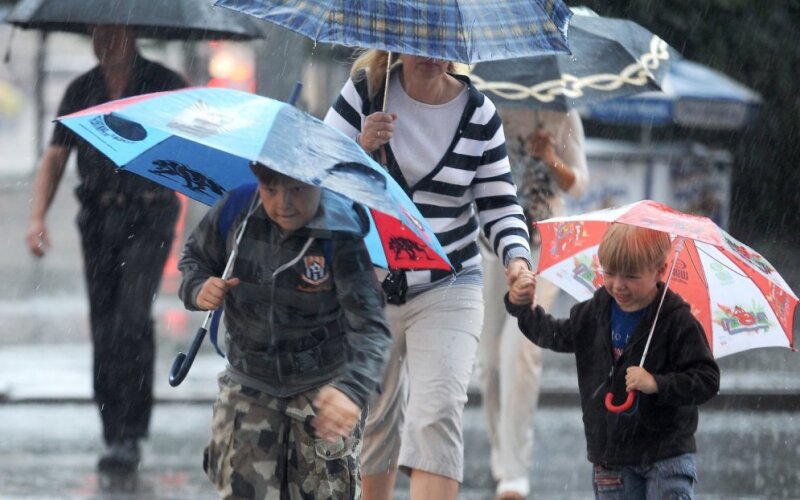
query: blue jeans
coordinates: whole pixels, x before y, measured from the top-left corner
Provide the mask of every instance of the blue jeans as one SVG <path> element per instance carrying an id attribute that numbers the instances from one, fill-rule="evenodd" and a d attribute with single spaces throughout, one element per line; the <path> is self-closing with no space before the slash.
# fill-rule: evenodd
<path id="1" fill-rule="evenodd" d="M 697 480 L 695 454 L 690 453 L 640 466 L 611 466 L 595 465 L 593 471 L 593 485 L 596 500 L 691 500 L 694 495 L 694 485 Z"/>

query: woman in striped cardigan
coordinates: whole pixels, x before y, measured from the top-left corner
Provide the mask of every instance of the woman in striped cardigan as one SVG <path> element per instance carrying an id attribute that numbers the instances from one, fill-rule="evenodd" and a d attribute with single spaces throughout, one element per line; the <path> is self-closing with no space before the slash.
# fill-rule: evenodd
<path id="1" fill-rule="evenodd" d="M 491 101 L 471 85 L 467 77 L 453 73 L 453 63 L 402 54 L 391 67 L 385 113 L 382 109 L 388 53 L 368 50 L 354 62 L 351 76 L 324 120 L 356 140 L 367 152 L 375 154 L 410 197 L 436 233 L 456 272 L 416 271 L 390 275 L 384 282 L 390 304 L 386 311 L 392 331 L 393 345 L 382 388 L 370 405 L 362 452 L 363 494 L 366 500 L 391 498 L 398 467 L 410 475 L 410 498 L 455 499 L 463 474 L 462 414 L 483 320 L 482 273 L 477 238 L 482 230 L 506 268 L 510 282 L 531 263 L 528 233 L 509 166 L 502 123 Z"/>

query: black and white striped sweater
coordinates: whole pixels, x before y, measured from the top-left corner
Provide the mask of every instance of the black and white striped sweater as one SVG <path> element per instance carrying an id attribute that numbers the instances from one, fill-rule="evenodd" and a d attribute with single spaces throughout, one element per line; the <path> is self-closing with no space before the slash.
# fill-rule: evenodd
<path id="1" fill-rule="evenodd" d="M 457 272 L 463 270 L 478 269 L 481 259 L 476 240 L 481 228 L 505 266 L 514 258 L 521 257 L 530 262 L 529 236 L 522 208 L 517 201 L 516 190 L 511 173 L 501 121 L 492 102 L 472 86 L 468 78 L 460 75 L 453 75 L 468 86 L 468 99 L 455 136 L 448 149 L 437 165 L 431 167 L 430 172 L 414 185 L 409 186 L 398 166 L 390 146 L 386 146 L 389 172 L 408 194 L 432 228 Z M 359 134 L 364 120 L 371 110 L 366 77 L 347 81 L 336 101 L 325 117 L 325 122 L 334 126 L 353 139 Z M 409 286 L 430 284 L 449 276 L 445 271 L 415 271 L 407 273 Z M 383 102 L 382 91 L 374 99 L 375 103 Z"/>

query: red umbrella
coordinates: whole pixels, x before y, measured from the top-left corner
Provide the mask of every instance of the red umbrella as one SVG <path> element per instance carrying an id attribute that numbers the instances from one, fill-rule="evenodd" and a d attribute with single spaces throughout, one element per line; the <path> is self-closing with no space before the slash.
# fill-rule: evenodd
<path id="1" fill-rule="evenodd" d="M 797 296 L 769 262 L 757 252 L 734 238 L 706 217 L 685 214 L 660 203 L 647 200 L 623 206 L 567 217 L 558 217 L 536 223 L 542 239 L 542 249 L 538 271 L 540 276 L 552 282 L 579 300 L 587 300 L 603 283 L 602 274 L 597 257 L 598 248 L 603 235 L 611 223 L 623 223 L 668 232 L 673 238 L 673 251 L 666 280 L 667 286 L 682 296 L 691 306 L 692 312 L 703 326 L 713 353 L 716 358 L 759 347 L 786 347 L 795 350 L 793 339 L 794 316 L 798 303 Z M 633 402 L 633 393 L 629 393 L 629 402 Z M 642 363 L 648 351 L 645 347 Z M 612 407 L 623 411 L 628 408 Z"/>

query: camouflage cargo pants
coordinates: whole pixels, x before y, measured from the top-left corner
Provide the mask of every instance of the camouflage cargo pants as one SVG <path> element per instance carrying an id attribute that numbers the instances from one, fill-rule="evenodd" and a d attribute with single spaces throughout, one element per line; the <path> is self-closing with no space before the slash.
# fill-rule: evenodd
<path id="1" fill-rule="evenodd" d="M 315 438 L 311 422 L 315 414 L 312 404 L 316 390 L 285 398 L 274 397 L 234 382 L 223 372 L 219 377 L 220 392 L 213 409 L 211 441 L 204 451 L 204 469 L 223 499 L 328 500 L 357 499 L 361 497 L 361 480 L 358 466 L 363 418 L 350 437 L 332 443 Z"/>

